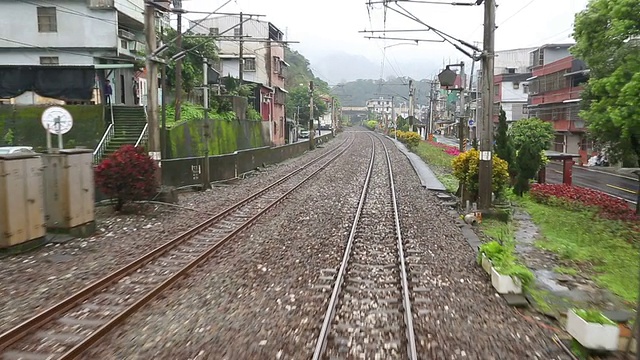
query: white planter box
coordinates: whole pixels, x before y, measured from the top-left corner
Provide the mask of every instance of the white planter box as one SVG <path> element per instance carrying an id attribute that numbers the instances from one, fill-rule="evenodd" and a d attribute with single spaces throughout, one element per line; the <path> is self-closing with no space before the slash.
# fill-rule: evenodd
<path id="1" fill-rule="evenodd" d="M 510 293 L 517 294 L 522 294 L 522 286 L 520 280 L 516 278 L 506 275 L 499 274 L 492 266 L 491 271 L 491 280 L 492 284 L 496 291 L 500 294 L 506 294 Z"/>
<path id="2" fill-rule="evenodd" d="M 492 264 L 490 259 L 488 257 L 487 258 L 483 252 L 482 254 L 481 261 L 481 265 L 483 269 L 487 272 L 487 274 L 491 275 Z"/>
<path id="3" fill-rule="evenodd" d="M 614 351 L 618 349 L 618 345 L 620 329 L 617 325 L 605 325 L 594 323 L 589 323 L 580 317 L 573 311 L 569 309 L 567 316 L 567 324 L 566 329 L 569 334 L 583 346 L 589 349 L 598 350 L 605 350 Z"/>

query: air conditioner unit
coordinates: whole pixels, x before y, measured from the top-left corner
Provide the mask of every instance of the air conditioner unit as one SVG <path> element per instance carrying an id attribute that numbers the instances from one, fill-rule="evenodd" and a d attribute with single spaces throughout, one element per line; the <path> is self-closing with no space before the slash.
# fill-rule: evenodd
<path id="1" fill-rule="evenodd" d="M 118 32 L 118 36 L 125 39 L 133 41 L 135 38 L 134 34 L 125 30 L 119 29 Z"/>

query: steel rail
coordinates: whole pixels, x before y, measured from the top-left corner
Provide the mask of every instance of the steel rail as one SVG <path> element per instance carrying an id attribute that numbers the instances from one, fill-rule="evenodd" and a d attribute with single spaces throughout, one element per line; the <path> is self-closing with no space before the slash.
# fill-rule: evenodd
<path id="1" fill-rule="evenodd" d="M 382 138 L 378 137 L 378 139 L 381 143 L 385 152 L 388 166 L 389 177 L 394 213 L 398 253 L 400 265 L 401 284 L 402 288 L 404 314 L 407 337 L 407 346 L 408 356 L 410 360 L 417 360 L 417 353 L 414 328 L 413 325 L 413 319 L 407 273 L 407 268 L 404 253 L 404 248 L 401 231 L 397 201 L 395 186 L 391 161 L 387 147 Z"/>
<path id="2" fill-rule="evenodd" d="M 305 169 L 332 154 L 338 152 L 334 157 L 290 190 L 273 202 L 264 210 L 246 222 L 206 252 L 207 256 L 201 256 L 187 265 L 185 268 L 191 269 L 213 252 L 242 229 L 246 228 L 258 217 L 277 204 L 281 200 L 331 163 L 350 148 L 354 141 L 352 136 L 351 141 L 340 151 L 341 147 L 349 140 L 347 138 L 335 148 L 302 166 L 287 175 L 205 221 L 188 230 L 166 243 L 106 276 L 96 281 L 72 295 L 0 335 L 0 351 L 3 351 L 13 344 L 46 325 L 60 315 L 70 310 L 80 303 L 142 267 L 215 224 L 221 219 L 241 207 L 252 201 L 301 172 Z M 117 320 L 122 320 L 176 280 L 179 276 L 173 276 L 154 289 L 151 296 L 143 302 L 139 301 L 125 310 L 126 316 L 118 316 Z M 112 328 L 116 323 L 110 322 L 97 330 L 103 335 L 108 331 L 106 327 Z M 76 347 L 62 358 L 72 358 L 78 355 Z M 189 270 L 179 270 L 180 275 Z M 92 342 L 96 342 L 97 338 L 91 338 Z"/>
<path id="3" fill-rule="evenodd" d="M 340 268 L 337 274 L 335 283 L 320 332 L 312 358 L 314 360 L 320 360 L 326 348 L 329 332 L 331 327 L 331 323 L 337 309 L 338 302 L 350 256 L 359 221 L 365 202 L 373 169 L 375 157 L 375 143 L 373 137 L 370 136 L 372 146 L 371 157 L 364 185 L 360 197 L 355 217 L 351 229 L 344 253 Z"/>
<path id="4" fill-rule="evenodd" d="M 375 159 L 375 144 L 374 137 L 380 141 L 385 152 L 385 156 L 388 168 L 392 204 L 393 204 L 395 230 L 396 234 L 396 243 L 400 266 L 400 276 L 402 291 L 402 298 L 407 344 L 407 352 L 409 360 L 417 360 L 417 353 L 409 288 L 408 283 L 407 269 L 404 257 L 404 252 L 400 224 L 396 193 L 390 156 L 387 148 L 383 141 L 380 137 L 368 134 L 372 141 L 372 154 L 367 174 L 356 213 L 345 249 L 342 262 L 340 266 L 332 293 L 312 358 L 314 360 L 320 360 L 326 349 L 327 342 L 331 324 L 336 312 L 340 294 L 344 280 L 348 263 L 351 256 L 353 244 L 364 204 L 369 188 L 370 181 L 373 171 L 373 167 Z"/>

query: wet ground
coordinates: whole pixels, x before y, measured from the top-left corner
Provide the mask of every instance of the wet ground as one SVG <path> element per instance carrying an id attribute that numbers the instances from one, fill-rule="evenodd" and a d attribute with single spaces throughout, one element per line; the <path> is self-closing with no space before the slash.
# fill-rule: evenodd
<path id="1" fill-rule="evenodd" d="M 599 287 L 590 279 L 587 271 L 578 269 L 575 273 L 557 273 L 558 269 L 568 268 L 572 266 L 550 252 L 536 247 L 535 242 L 540 236 L 538 228 L 533 222 L 530 216 L 522 210 L 516 208 L 513 218 L 515 227 L 514 237 L 516 242 L 516 251 L 523 263 L 533 271 L 536 277 L 536 284 L 539 291 L 535 308 L 546 315 L 560 320 L 570 307 L 589 308 L 595 308 L 605 311 L 617 313 L 615 317 L 625 317 L 621 312 L 625 313 L 630 309 L 622 300 L 607 290 Z"/>

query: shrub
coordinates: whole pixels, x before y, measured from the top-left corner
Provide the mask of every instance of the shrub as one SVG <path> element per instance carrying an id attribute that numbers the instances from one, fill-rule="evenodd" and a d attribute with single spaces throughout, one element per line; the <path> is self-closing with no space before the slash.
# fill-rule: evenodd
<path id="1" fill-rule="evenodd" d="M 157 189 L 157 185 L 156 176 L 157 166 L 154 160 L 147 155 L 142 147 L 136 147 L 132 145 L 124 145 L 114 153 L 102 161 L 95 171 L 95 181 L 101 192 L 115 200 L 114 207 L 115 211 L 120 211 L 127 202 L 146 199 L 153 195 Z"/>
<path id="2" fill-rule="evenodd" d="M 469 193 L 471 199 L 477 199 L 479 178 L 479 151 L 472 149 L 462 153 L 452 160 L 453 174 L 465 188 Z M 492 167 L 492 191 L 497 195 L 501 195 L 509 182 L 508 164 L 497 156 L 493 156 Z"/>
<path id="3" fill-rule="evenodd" d="M 623 220 L 630 221 L 639 219 L 633 210 L 627 204 L 624 200 L 613 197 L 603 192 L 578 186 L 571 186 L 564 184 L 531 184 L 530 196 L 533 200 L 540 203 L 552 205 L 558 205 L 566 208 L 579 210 L 585 207 L 595 208 L 602 217 L 614 220 Z"/>
<path id="4" fill-rule="evenodd" d="M 371 130 L 375 130 L 377 128 L 378 124 L 379 123 L 375 120 L 370 120 L 364 123 L 365 127 L 366 127 Z"/>

